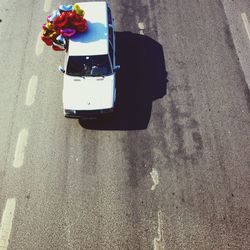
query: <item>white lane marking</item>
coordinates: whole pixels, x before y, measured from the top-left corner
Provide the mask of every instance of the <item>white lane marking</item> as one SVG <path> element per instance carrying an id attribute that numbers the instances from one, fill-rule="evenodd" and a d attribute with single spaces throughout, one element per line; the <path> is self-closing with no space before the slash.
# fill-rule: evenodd
<path id="1" fill-rule="evenodd" d="M 138 25 L 139 31 L 140 29 L 140 34 L 144 35 L 144 31 L 145 27 L 143 22 L 139 22 Z"/>
<path id="2" fill-rule="evenodd" d="M 151 173 L 150 171 L 150 174 L 152 178 L 154 184 L 153 185 L 151 188 L 152 191 L 155 190 L 156 187 L 159 183 L 159 176 L 157 170 L 153 168 L 152 171 Z"/>
<path id="3" fill-rule="evenodd" d="M 145 28 L 144 23 L 143 22 L 139 22 L 138 25 L 139 29 L 140 29 L 144 30 Z"/>
<path id="4" fill-rule="evenodd" d="M 26 102 L 25 102 L 27 106 L 31 106 L 33 103 L 35 99 L 36 91 L 37 87 L 38 77 L 35 75 L 33 75 L 30 80 L 29 83 L 26 96 Z"/>
<path id="5" fill-rule="evenodd" d="M 40 37 L 41 37 L 42 33 L 41 31 L 38 36 L 36 47 L 35 52 L 37 56 L 41 55 L 43 51 L 44 47 L 44 44 Z"/>
<path id="6" fill-rule="evenodd" d="M 45 12 L 49 12 L 51 8 L 51 0 L 45 0 L 44 5 L 44 10 Z"/>
<path id="7" fill-rule="evenodd" d="M 3 250 L 7 250 L 9 242 L 10 232 L 11 234 L 12 222 L 14 217 L 14 213 L 16 204 L 16 199 L 14 198 L 12 198 L 7 200 L 5 208 L 3 214 L 0 226 L 0 249 Z"/>
<path id="8" fill-rule="evenodd" d="M 246 31 L 249 39 L 250 41 L 250 25 L 248 21 L 247 16 L 245 13 L 241 13 L 241 15 Z"/>
<path id="9" fill-rule="evenodd" d="M 163 233 L 163 225 L 162 212 L 160 211 L 158 211 L 158 237 L 156 238 L 154 238 L 154 250 L 164 250 L 164 246 Z"/>
<path id="10" fill-rule="evenodd" d="M 13 165 L 15 168 L 20 168 L 23 164 L 25 151 L 25 147 L 27 146 L 28 135 L 28 131 L 27 129 L 23 129 L 19 134 L 17 143 L 15 152 L 15 156 L 14 160 Z"/>

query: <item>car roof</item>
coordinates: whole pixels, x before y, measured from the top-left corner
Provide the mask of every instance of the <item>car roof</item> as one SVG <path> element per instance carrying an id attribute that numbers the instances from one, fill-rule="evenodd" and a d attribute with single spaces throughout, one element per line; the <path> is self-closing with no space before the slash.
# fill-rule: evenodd
<path id="1" fill-rule="evenodd" d="M 108 54 L 108 26 L 107 7 L 107 3 L 104 1 L 95 1 L 93 2 L 82 2 L 76 3 L 84 10 L 85 14 L 84 17 L 87 21 L 88 25 L 88 30 L 84 33 L 77 34 L 70 38 L 69 41 L 68 54 L 69 56 L 74 55 L 82 55 L 86 56 L 97 55 L 101 55 Z"/>

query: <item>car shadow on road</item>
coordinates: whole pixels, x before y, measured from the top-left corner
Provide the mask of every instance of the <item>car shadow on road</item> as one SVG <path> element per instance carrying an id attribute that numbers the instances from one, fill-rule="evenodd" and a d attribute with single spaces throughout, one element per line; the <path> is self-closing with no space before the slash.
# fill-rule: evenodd
<path id="1" fill-rule="evenodd" d="M 121 67 L 116 76 L 117 90 L 117 98 L 114 113 L 107 116 L 99 118 L 95 120 L 86 120 L 80 119 L 79 122 L 81 126 L 87 129 L 102 130 L 139 130 L 146 129 L 150 120 L 152 105 L 153 101 L 166 95 L 167 89 L 167 73 L 165 67 L 165 60 L 162 46 L 157 42 L 148 36 L 136 34 L 129 32 L 116 32 L 116 50 L 117 62 Z"/>

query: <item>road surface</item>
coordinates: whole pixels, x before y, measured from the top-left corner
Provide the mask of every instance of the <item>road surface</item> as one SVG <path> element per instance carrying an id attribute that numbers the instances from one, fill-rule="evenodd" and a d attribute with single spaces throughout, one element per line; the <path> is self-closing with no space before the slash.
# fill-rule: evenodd
<path id="1" fill-rule="evenodd" d="M 55 52 L 44 46 L 39 39 L 42 24 L 48 15 L 63 2 L 44 0 L 11 1 L 1 0 L 0 7 L 0 87 L 0 139 L 0 250 L 91 249 L 152 249 L 156 250 L 203 249 L 250 249 L 250 99 L 249 89 L 250 39 L 249 35 L 250 5 L 248 0 L 231 1 L 179 0 L 111 0 L 110 4 L 116 21 L 117 56 L 121 69 L 118 75 L 118 107 L 113 117 L 89 122 L 63 118 L 62 109 L 62 75 L 56 68 L 64 62 L 64 52 Z"/>

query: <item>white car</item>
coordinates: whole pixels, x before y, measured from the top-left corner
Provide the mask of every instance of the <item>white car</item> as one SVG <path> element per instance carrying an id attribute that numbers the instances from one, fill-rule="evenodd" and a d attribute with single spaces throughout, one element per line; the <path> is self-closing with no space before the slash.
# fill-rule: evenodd
<path id="1" fill-rule="evenodd" d="M 64 73 L 63 100 L 64 113 L 65 117 L 80 118 L 93 118 L 97 117 L 101 114 L 113 112 L 113 110 L 116 98 L 116 81 L 115 75 L 120 66 L 116 65 L 115 46 L 114 20 L 112 16 L 110 8 L 106 2 L 102 1 L 96 2 L 82 2 L 77 4 L 86 12 L 84 18 L 87 20 L 88 26 L 87 32 L 78 34 L 69 39 L 68 47 L 66 52 L 64 68 L 59 65 L 59 70 Z"/>

